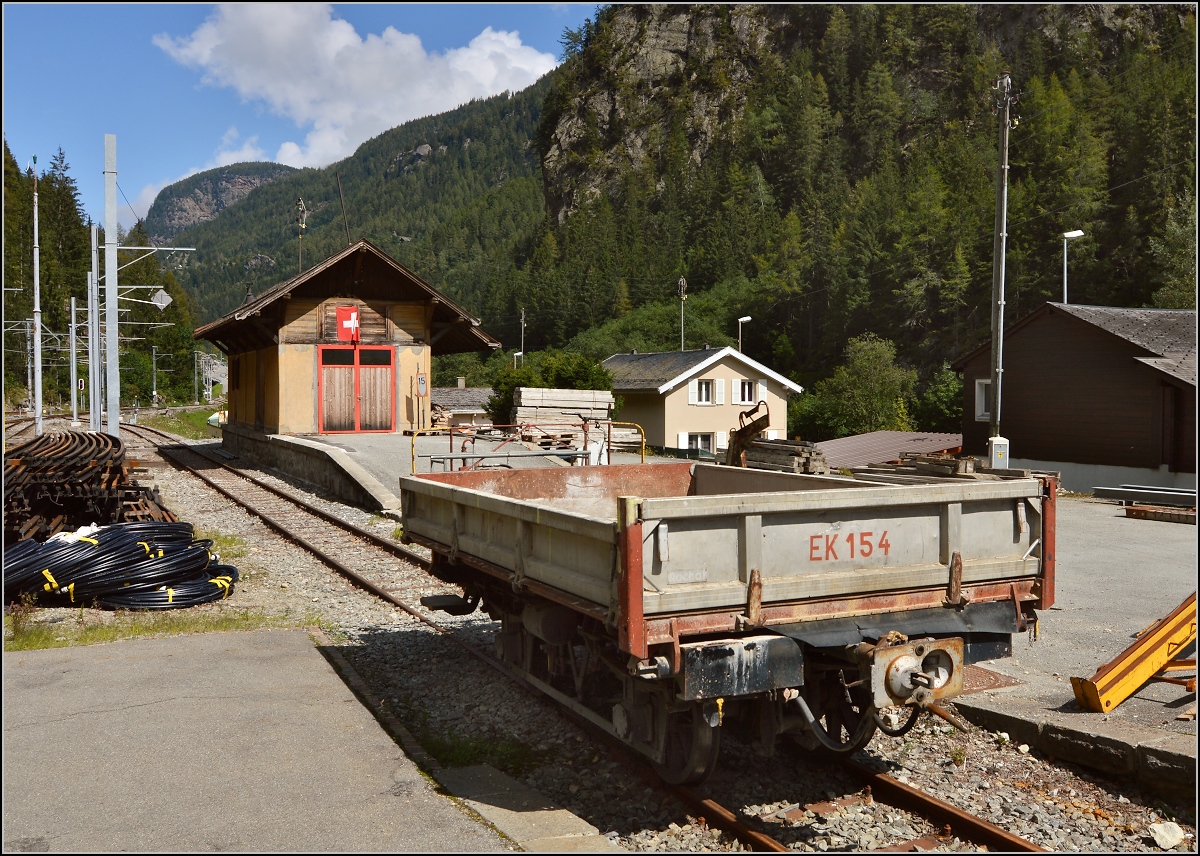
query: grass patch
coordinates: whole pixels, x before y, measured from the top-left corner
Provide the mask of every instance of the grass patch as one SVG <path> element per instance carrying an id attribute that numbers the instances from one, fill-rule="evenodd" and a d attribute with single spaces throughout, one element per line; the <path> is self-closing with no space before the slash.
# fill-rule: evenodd
<path id="1" fill-rule="evenodd" d="M 538 765 L 537 752 L 524 744 L 508 738 L 492 739 L 480 736 L 444 735 L 426 734 L 421 739 L 422 744 L 443 766 L 458 767 L 486 764 L 518 777 Z"/>
<path id="2" fill-rule="evenodd" d="M 172 411 L 169 415 L 147 415 L 140 417 L 141 424 L 177 435 L 189 439 L 203 439 L 212 437 L 207 422 L 211 415 L 218 410 L 219 406 L 214 407 Z"/>
<path id="3" fill-rule="evenodd" d="M 201 540 L 212 540 L 214 544 L 212 550 L 220 556 L 222 562 L 232 564 L 232 560 L 246 557 L 248 550 L 248 545 L 245 540 L 235 535 L 228 535 L 214 531 L 202 530 L 195 530 L 194 538 Z"/>
<path id="4" fill-rule="evenodd" d="M 544 762 L 543 755 L 524 743 L 508 737 L 495 737 L 477 734 L 466 736 L 455 732 L 439 733 L 432 729 L 425 714 L 421 713 L 419 726 L 414 731 L 418 741 L 442 766 L 457 767 L 487 764 L 511 775 L 520 776 Z"/>
<path id="5" fill-rule="evenodd" d="M 80 607 L 75 618 L 52 621 L 17 620 L 10 614 L 4 617 L 4 651 L 22 651 L 98 644 L 133 638 L 147 638 L 198 633 L 254 630 L 279 627 L 297 627 L 312 623 L 308 616 L 268 615 L 261 610 L 229 609 L 212 610 L 200 607 L 180 610 L 156 611 L 119 611 L 108 613 Z"/>

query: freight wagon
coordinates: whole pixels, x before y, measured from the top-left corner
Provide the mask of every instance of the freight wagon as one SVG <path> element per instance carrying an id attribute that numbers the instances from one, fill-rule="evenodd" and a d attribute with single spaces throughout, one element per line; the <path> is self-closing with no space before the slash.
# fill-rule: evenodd
<path id="1" fill-rule="evenodd" d="M 964 664 L 1012 655 L 1011 636 L 1033 627 L 1037 610 L 1053 604 L 1056 478 L 1050 474 L 987 480 L 948 477 L 917 484 L 890 484 L 839 476 L 809 476 L 687 462 L 578 468 L 490 470 L 424 474 L 400 479 L 404 537 L 433 551 L 432 574 L 461 588 L 464 594 L 423 599 L 427 607 L 464 615 L 481 606 L 499 624 L 495 653 L 534 685 L 647 756 L 667 782 L 700 782 L 713 771 L 723 729 L 769 756 L 781 734 L 814 751 L 848 753 L 864 746 L 878 730 L 896 737 L 921 714 L 962 693 Z"/>

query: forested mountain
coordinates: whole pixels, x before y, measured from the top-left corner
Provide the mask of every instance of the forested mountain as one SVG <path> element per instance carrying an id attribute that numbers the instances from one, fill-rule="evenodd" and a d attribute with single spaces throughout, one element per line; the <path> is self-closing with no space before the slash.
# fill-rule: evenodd
<path id="1" fill-rule="evenodd" d="M 43 406 L 69 408 L 70 392 L 69 338 L 71 297 L 77 298 L 78 374 L 86 379 L 86 344 L 87 276 L 91 268 L 90 229 L 66 155 L 61 149 L 39 173 L 32 163 L 23 172 L 4 141 L 4 388 L 6 406 L 16 406 L 26 398 L 29 362 L 25 320 L 33 318 L 33 196 L 36 182 L 38 201 L 40 298 L 43 330 Z M 174 300 L 165 310 L 132 300 L 122 300 L 120 368 L 122 403 L 150 403 L 153 386 L 152 348 L 158 348 L 158 391 L 164 399 L 177 402 L 191 401 L 194 393 L 192 329 L 195 321 L 190 296 L 153 255 L 138 261 L 139 252 L 118 252 L 122 293 L 144 302 L 155 289 L 138 289 L 134 286 L 162 286 Z M 141 225 L 118 238 L 124 246 L 149 246 L 148 236 Z M 102 247 L 105 235 L 101 228 L 98 239 Z"/>
<path id="2" fill-rule="evenodd" d="M 176 272 L 207 321 L 297 271 L 343 247 L 347 239 L 338 192 L 340 177 L 351 238 L 366 237 L 482 318 L 484 327 L 510 349 L 486 369 L 469 358 L 453 362 L 451 371 L 485 383 L 520 344 L 522 309 L 526 352 L 561 347 L 601 359 L 617 351 L 675 349 L 680 343 L 678 279 L 688 283 L 684 337 L 687 347 L 736 343 L 738 317 L 753 316 L 743 329 L 745 352 L 813 389 L 842 366 L 892 359 L 907 372 L 895 388 L 924 427 L 927 394 L 954 399 L 943 365 L 987 337 L 990 315 L 998 142 L 995 82 L 1007 70 L 1018 97 L 1011 130 L 1006 271 L 1008 324 L 1061 295 L 1063 231 L 1084 230 L 1070 245 L 1070 301 L 1121 306 L 1195 306 L 1195 5 L 823 5 L 604 6 L 581 29 L 563 33 L 564 64 L 534 86 L 404 124 L 363 144 L 354 155 L 331 167 L 287 172 L 176 235 L 173 242 L 198 248 Z M 298 197 L 309 211 L 301 244 L 295 216 Z M 164 190 L 162 200 L 186 198 L 194 189 L 180 185 Z"/>
<path id="3" fill-rule="evenodd" d="M 511 265 L 514 249 L 544 221 L 537 155 L 531 143 L 547 88 L 545 80 L 521 92 L 475 101 L 450 112 L 408 122 L 364 143 L 350 158 L 326 168 L 297 170 L 257 189 L 210 220 L 177 234 L 175 244 L 197 247 L 178 272 L 209 320 L 241 304 L 247 289 L 257 293 L 297 273 L 302 260 L 306 268 L 345 246 L 347 223 L 351 239 L 366 237 L 431 283 L 478 311 L 484 306 L 485 287 L 497 266 Z M 302 199 L 308 214 L 302 238 L 296 221 L 298 199 Z M 344 195 L 346 216 L 343 221 L 338 179 Z"/>
<path id="4" fill-rule="evenodd" d="M 146 230 L 155 244 L 164 244 L 181 231 L 212 219 L 223 210 L 239 201 L 255 188 L 272 182 L 295 171 L 293 167 L 267 162 L 254 162 L 234 164 L 205 171 L 170 185 L 157 195 L 146 216 L 144 224 Z"/>

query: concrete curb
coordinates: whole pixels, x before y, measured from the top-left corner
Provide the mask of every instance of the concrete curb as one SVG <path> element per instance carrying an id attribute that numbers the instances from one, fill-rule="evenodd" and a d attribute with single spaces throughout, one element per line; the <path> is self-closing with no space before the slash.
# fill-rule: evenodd
<path id="1" fill-rule="evenodd" d="M 309 626 L 308 631 L 352 690 L 365 704 L 411 759 L 432 776 L 444 790 L 459 800 L 502 834 L 528 852 L 623 852 L 621 848 L 599 833 L 595 827 L 503 773 L 487 765 L 458 768 L 445 768 L 423 748 L 412 734 L 388 709 L 388 704 L 373 691 L 320 628 Z"/>
<path id="2" fill-rule="evenodd" d="M 226 450 L 263 465 L 270 466 L 316 485 L 353 504 L 385 511 L 399 511 L 400 499 L 342 449 L 316 441 L 284 435 L 269 435 L 243 428 L 225 426 L 222 437 L 222 445 Z"/>
<path id="3" fill-rule="evenodd" d="M 1024 743 L 1053 759 L 1065 761 L 1135 782 L 1140 787 L 1159 796 L 1191 802 L 1196 797 L 1197 746 L 1195 736 L 1109 721 L 1082 721 L 1079 717 L 1046 710 L 1007 697 L 1002 701 L 983 698 L 959 698 L 954 701 L 955 709 L 971 723 L 991 731 L 1006 731 L 1015 742 Z"/>

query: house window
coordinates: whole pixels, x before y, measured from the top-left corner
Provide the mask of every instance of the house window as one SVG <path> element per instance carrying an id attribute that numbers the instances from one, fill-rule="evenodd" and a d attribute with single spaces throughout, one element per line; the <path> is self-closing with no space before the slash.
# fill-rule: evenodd
<path id="1" fill-rule="evenodd" d="M 975 382 L 975 421 L 986 422 L 991 420 L 991 402 L 992 398 L 991 389 L 991 380 L 977 379 Z"/>
<path id="2" fill-rule="evenodd" d="M 697 404 L 713 404 L 713 382 L 710 380 L 700 380 L 697 384 Z"/>
<path id="3" fill-rule="evenodd" d="M 741 404 L 751 404 L 755 403 L 755 383 L 751 380 L 741 380 L 739 383 L 739 398 L 738 402 Z"/>
<path id="4" fill-rule="evenodd" d="M 706 433 L 702 434 L 690 433 L 688 436 L 688 450 L 698 450 L 710 453 L 713 451 L 713 435 Z"/>

